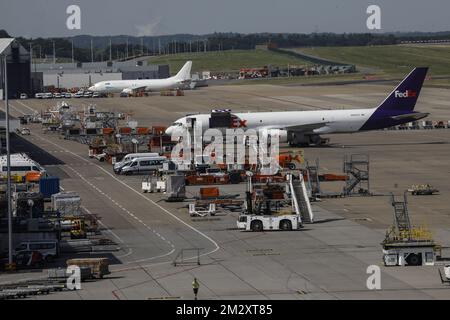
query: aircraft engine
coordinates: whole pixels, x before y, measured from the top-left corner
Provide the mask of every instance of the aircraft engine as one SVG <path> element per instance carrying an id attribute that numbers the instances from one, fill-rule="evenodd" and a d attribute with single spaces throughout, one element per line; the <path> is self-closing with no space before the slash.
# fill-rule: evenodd
<path id="1" fill-rule="evenodd" d="M 264 129 L 260 131 L 260 135 L 261 135 L 267 138 L 267 140 L 272 139 L 279 139 L 279 143 L 284 143 L 288 141 L 288 134 L 287 130 L 275 129 Z"/>
<path id="2" fill-rule="evenodd" d="M 129 88 L 126 88 L 122 90 L 122 94 L 123 93 L 131 94 L 133 90 Z"/>

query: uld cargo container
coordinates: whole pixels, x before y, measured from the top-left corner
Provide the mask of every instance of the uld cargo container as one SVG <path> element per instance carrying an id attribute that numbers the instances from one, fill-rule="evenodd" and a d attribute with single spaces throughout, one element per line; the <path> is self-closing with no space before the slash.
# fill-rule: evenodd
<path id="1" fill-rule="evenodd" d="M 40 193 L 42 193 L 45 199 L 49 199 L 53 194 L 56 194 L 60 192 L 60 182 L 59 177 L 42 177 L 39 181 L 39 189 Z"/>

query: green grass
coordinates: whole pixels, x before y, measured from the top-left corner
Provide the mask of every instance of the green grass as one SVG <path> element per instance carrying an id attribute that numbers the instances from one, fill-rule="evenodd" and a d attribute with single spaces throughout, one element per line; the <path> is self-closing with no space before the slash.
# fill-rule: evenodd
<path id="1" fill-rule="evenodd" d="M 311 64 L 301 59 L 278 53 L 264 50 L 228 50 L 230 51 L 213 52 L 189 53 L 163 56 L 152 58 L 148 61 L 153 64 L 169 64 L 172 75 L 177 72 L 187 60 L 193 60 L 192 72 L 208 71 L 215 72 L 237 72 L 242 68 L 258 68 L 270 65 L 281 67 L 287 66 L 288 64 L 295 65 L 308 65 Z"/>
<path id="2" fill-rule="evenodd" d="M 354 64 L 358 67 L 373 69 L 373 72 L 388 75 L 403 75 L 409 72 L 414 66 L 430 66 L 429 75 L 450 75 L 450 46 L 428 45 L 390 45 L 388 46 L 343 47 L 320 47 L 295 49 L 307 54 L 339 62 Z"/>
<path id="3" fill-rule="evenodd" d="M 303 85 L 309 84 L 336 83 L 342 83 L 348 81 L 355 81 L 364 80 L 364 75 L 360 73 L 354 73 L 350 74 L 320 75 L 309 76 L 287 77 L 280 77 L 257 79 L 244 79 L 231 82 L 230 85 L 260 84 L 283 85 L 292 85 L 296 84 Z"/>

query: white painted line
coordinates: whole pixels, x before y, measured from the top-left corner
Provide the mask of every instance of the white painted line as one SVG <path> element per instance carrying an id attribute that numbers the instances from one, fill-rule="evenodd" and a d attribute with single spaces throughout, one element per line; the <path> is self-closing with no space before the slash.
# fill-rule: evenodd
<path id="1" fill-rule="evenodd" d="M 187 227 L 200 235 L 212 243 L 216 247 L 210 251 L 200 255 L 200 256 L 209 255 L 215 252 L 221 248 L 214 240 L 204 233 L 184 221 L 151 199 L 145 196 L 141 193 L 135 189 L 124 182 L 118 179 L 109 172 L 99 165 L 95 164 L 99 169 L 103 171 L 110 176 L 115 180 L 135 193 L 144 199 L 160 209 L 164 212 L 171 216 L 171 217 Z M 91 162 L 87 160 L 75 153 L 70 151 L 67 149 L 47 139 L 37 135 L 38 138 L 51 144 L 54 145 L 63 150 L 82 160 L 83 162 L 91 164 Z"/>
<path id="2" fill-rule="evenodd" d="M 37 110 L 30 107 L 26 105 L 22 102 L 20 100 L 16 100 L 14 101 L 20 104 L 28 109 L 33 112 L 38 112 Z"/>

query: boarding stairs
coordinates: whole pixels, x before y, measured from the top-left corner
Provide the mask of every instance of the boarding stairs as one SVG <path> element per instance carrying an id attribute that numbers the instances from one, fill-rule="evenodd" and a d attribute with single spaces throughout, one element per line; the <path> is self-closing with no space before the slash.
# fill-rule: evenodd
<path id="1" fill-rule="evenodd" d="M 398 232 L 408 232 L 411 230 L 411 226 L 407 206 L 407 201 L 406 194 L 404 194 L 404 201 L 396 201 L 396 200 L 393 194 L 391 194 L 392 205 L 394 209 L 394 224 Z"/>
<path id="2" fill-rule="evenodd" d="M 299 180 L 293 181 L 292 178 L 288 178 L 289 186 L 291 190 L 291 195 L 293 198 L 294 205 L 298 211 L 301 217 L 302 223 L 314 223 L 314 215 L 309 199 L 308 193 L 304 179 L 302 174 L 299 175 Z"/>

